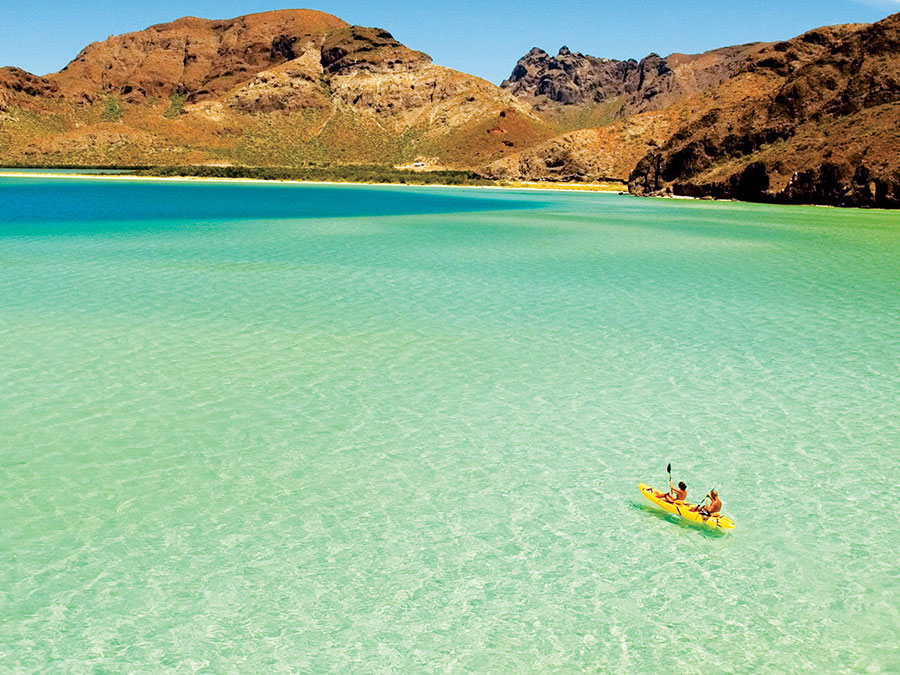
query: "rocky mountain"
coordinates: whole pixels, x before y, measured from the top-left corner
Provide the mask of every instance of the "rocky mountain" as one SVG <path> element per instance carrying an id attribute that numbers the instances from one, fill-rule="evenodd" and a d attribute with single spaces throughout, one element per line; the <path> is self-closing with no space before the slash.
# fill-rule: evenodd
<path id="1" fill-rule="evenodd" d="M 652 150 L 640 160 L 630 177 L 630 190 L 637 194 L 672 192 L 676 194 L 750 200 L 828 204 L 852 206 L 900 207 L 900 13 L 872 25 L 848 25 L 814 30 L 797 38 L 767 47 L 744 70 L 763 74 L 772 85 L 741 105 L 729 102 L 711 107 L 700 119 L 682 126 L 659 148 Z"/>
<path id="2" fill-rule="evenodd" d="M 307 10 L 283 10 L 217 21 L 189 17 L 89 45 L 64 70 L 41 78 L 14 68 L 0 69 L 0 162 L 120 164 L 231 163 L 266 165 L 347 162 L 387 164 L 408 161 L 421 156 L 453 167 L 476 167 L 552 135 L 555 131 L 535 114 L 530 105 L 484 80 L 433 64 L 429 55 L 408 49 L 384 30 L 350 25 L 329 14 Z"/>
<path id="3" fill-rule="evenodd" d="M 570 51 L 565 45 L 553 58 L 539 48 L 534 48 L 518 61 L 510 77 L 500 85 L 515 95 L 533 104 L 537 109 L 560 112 L 562 107 L 607 104 L 607 113 L 614 118 L 665 107 L 694 94 L 708 90 L 720 85 L 736 73 L 766 45 L 754 43 L 746 45 L 719 49 L 697 55 L 675 54 L 665 57 L 652 53 L 640 61 L 599 58 Z"/>
<path id="4" fill-rule="evenodd" d="M 620 180 L 635 194 L 666 194 L 865 206 L 900 206 L 900 13 L 877 23 L 819 28 L 786 42 L 746 44 L 693 55 L 677 54 L 622 61 L 592 57 L 562 48 L 555 57 L 535 48 L 522 58 L 502 86 L 434 64 L 427 54 L 407 48 L 382 29 L 353 26 L 329 14 L 307 10 L 283 10 L 218 21 L 188 17 L 89 45 L 61 72 L 39 77 L 16 68 L 0 68 L 0 163 L 121 165 L 232 164 L 255 166 L 297 166 L 341 163 L 404 164 L 416 161 L 433 166 L 478 170 L 493 178 L 564 181 Z"/>
<path id="5" fill-rule="evenodd" d="M 483 170 L 491 177 L 513 180 L 618 181 L 625 185 L 631 172 L 642 158 L 666 143 L 678 130 L 687 125 L 698 124 L 711 109 L 725 105 L 749 105 L 760 92 L 770 91 L 774 84 L 767 75 L 756 72 L 737 72 L 716 86 L 707 85 L 702 91 L 691 79 L 691 86 L 676 85 L 664 94 L 671 99 L 669 104 L 629 113 L 619 97 L 614 117 L 597 127 L 566 133 L 494 161 Z M 575 120 L 580 112 L 590 118 L 591 104 L 574 104 L 555 105 L 552 114 L 558 119 L 562 113 Z M 759 45 L 744 50 L 745 56 L 764 52 L 764 46 Z M 632 100 L 646 103 L 649 99 L 638 92 Z M 714 60 L 700 56 L 691 59 L 694 63 Z M 536 109 L 546 111 L 545 104 L 536 103 Z"/>
<path id="6" fill-rule="evenodd" d="M 604 59 L 573 52 L 564 46 L 554 58 L 536 47 L 519 60 L 510 77 L 500 85 L 561 128 L 574 130 L 494 161 L 483 170 L 488 176 L 513 180 L 618 181 L 626 183 L 632 170 L 643 157 L 663 144 L 688 121 L 692 123 L 724 100 L 746 103 L 747 94 L 767 85 L 745 74 L 772 45 L 764 42 L 718 49 L 698 55 L 674 54 L 664 57 L 652 53 L 640 61 Z"/>
<path id="7" fill-rule="evenodd" d="M 535 48 L 520 61 L 503 87 L 551 118 L 566 121 L 600 121 L 596 129 L 563 134 L 493 162 L 485 170 L 491 176 L 515 179 L 587 180 L 610 179 L 627 180 L 634 194 L 672 194 L 753 200 L 889 207 L 900 207 L 900 13 L 875 24 L 854 24 L 816 29 L 794 39 L 778 43 L 758 43 L 715 50 L 699 55 L 650 56 L 640 62 L 599 59 L 563 50 L 554 58 Z M 602 108 L 606 119 L 598 120 L 597 109 Z"/>

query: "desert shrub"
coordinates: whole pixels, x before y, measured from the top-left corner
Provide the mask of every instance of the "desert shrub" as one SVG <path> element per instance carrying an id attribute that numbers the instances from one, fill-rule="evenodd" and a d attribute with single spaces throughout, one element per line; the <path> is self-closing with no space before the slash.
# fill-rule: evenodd
<path id="1" fill-rule="evenodd" d="M 112 122 L 118 121 L 123 117 L 124 113 L 118 101 L 113 97 L 107 97 L 104 102 L 100 116 L 103 121 Z"/>
<path id="2" fill-rule="evenodd" d="M 169 177 L 174 176 L 226 178 L 245 178 L 273 180 L 326 181 L 361 183 L 381 183 L 423 185 L 428 184 L 453 185 L 490 185 L 491 181 L 472 171 L 462 171 L 446 170 L 423 172 L 397 169 L 388 166 L 370 165 L 334 165 L 299 167 L 253 167 L 231 166 L 169 166 L 157 167 L 141 172 L 148 175 Z"/>
<path id="3" fill-rule="evenodd" d="M 170 98 L 170 106 L 164 114 L 164 116 L 171 119 L 176 117 L 183 112 L 186 100 L 186 96 L 175 91 L 172 91 Z"/>

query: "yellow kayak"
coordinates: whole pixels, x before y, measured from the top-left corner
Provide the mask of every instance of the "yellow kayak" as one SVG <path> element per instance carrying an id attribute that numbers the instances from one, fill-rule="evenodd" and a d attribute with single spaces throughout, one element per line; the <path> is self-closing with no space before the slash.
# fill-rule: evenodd
<path id="1" fill-rule="evenodd" d="M 639 488 L 643 496 L 664 510 L 677 515 L 688 521 L 715 526 L 726 529 L 734 529 L 735 525 L 732 520 L 717 513 L 705 518 L 700 513 L 690 510 L 693 505 L 682 501 L 678 501 L 671 503 L 655 496 L 657 491 L 649 485 L 643 484 L 639 484 Z"/>

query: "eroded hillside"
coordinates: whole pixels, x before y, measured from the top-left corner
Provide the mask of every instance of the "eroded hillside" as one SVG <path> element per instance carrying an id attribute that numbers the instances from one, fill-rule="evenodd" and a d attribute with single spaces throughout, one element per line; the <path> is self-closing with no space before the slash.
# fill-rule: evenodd
<path id="1" fill-rule="evenodd" d="M 57 164 L 61 163 L 114 164 L 241 163 L 267 166 L 318 163 L 398 163 L 425 156 L 433 164 L 467 168 L 476 167 L 550 136 L 556 131 L 533 112 L 530 105 L 484 80 L 433 64 L 429 55 L 408 49 L 384 30 L 352 26 L 329 14 L 305 10 L 284 10 L 215 21 L 189 17 L 87 46 L 63 71 L 40 78 L 17 69 L 0 69 L 0 157 L 7 163 Z"/>
<path id="2" fill-rule="evenodd" d="M 186 165 L 305 166 L 335 164 L 417 165 L 476 170 L 497 179 L 563 181 L 619 180 L 635 194 L 668 194 L 867 206 L 900 206 L 900 14 L 876 23 L 819 28 L 786 42 L 744 44 L 695 55 L 675 54 L 619 62 L 561 49 L 555 57 L 535 48 L 520 60 L 502 86 L 433 63 L 427 54 L 407 48 L 385 30 L 353 26 L 332 15 L 309 10 L 283 10 L 218 21 L 188 17 L 89 45 L 61 72 L 39 77 L 16 68 L 0 68 L 0 161 L 7 164 Z"/>
<path id="3" fill-rule="evenodd" d="M 650 56 L 640 62 L 599 59 L 563 50 L 555 58 L 534 49 L 519 62 L 504 87 L 563 125 L 599 124 L 598 129 L 565 134 L 493 162 L 485 171 L 493 176 L 515 179 L 583 180 L 610 179 L 628 180 L 634 194 L 673 194 L 754 200 L 890 207 L 900 206 L 900 14 L 874 24 L 852 24 L 816 29 L 789 41 L 724 48 L 698 55 Z"/>

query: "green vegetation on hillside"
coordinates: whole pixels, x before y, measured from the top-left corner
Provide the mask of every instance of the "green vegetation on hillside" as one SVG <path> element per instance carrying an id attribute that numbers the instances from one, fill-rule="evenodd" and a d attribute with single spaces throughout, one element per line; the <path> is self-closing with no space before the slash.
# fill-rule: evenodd
<path id="1" fill-rule="evenodd" d="M 52 173 L 54 169 L 77 170 L 107 171 L 111 174 L 120 174 L 124 172 L 143 172 L 151 168 L 145 165 L 119 165 L 113 166 L 106 164 L 102 165 L 94 164 L 60 163 L 44 163 L 44 164 L 24 162 L 0 162 L 0 169 L 14 170 L 21 169 L 37 169 L 46 170 L 47 173 Z"/>
<path id="2" fill-rule="evenodd" d="M 248 179 L 374 183 L 425 185 L 429 184 L 452 185 L 491 185 L 496 183 L 474 172 L 446 170 L 434 171 L 416 171 L 396 169 L 392 167 L 373 165 L 336 165 L 331 166 L 297 167 L 250 167 L 228 166 L 170 166 L 153 168 L 137 172 L 140 175 L 172 177 L 244 178 Z"/>
<path id="3" fill-rule="evenodd" d="M 165 117 L 171 119 L 176 117 L 183 112 L 186 100 L 186 96 L 173 91 L 170 97 L 170 106 L 164 114 Z"/>
<path id="4" fill-rule="evenodd" d="M 108 97 L 104 102 L 102 111 L 100 116 L 103 121 L 110 122 L 114 122 L 119 120 L 123 117 L 124 113 L 120 105 L 116 99 L 112 97 Z"/>

